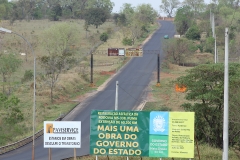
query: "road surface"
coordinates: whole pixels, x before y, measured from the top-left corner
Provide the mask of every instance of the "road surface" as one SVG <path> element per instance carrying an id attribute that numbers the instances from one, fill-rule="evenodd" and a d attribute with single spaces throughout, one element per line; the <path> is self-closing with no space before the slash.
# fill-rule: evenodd
<path id="1" fill-rule="evenodd" d="M 148 86 L 153 76 L 153 72 L 157 70 L 157 57 L 159 52 L 162 58 L 161 51 L 161 43 L 164 39 L 164 35 L 169 35 L 170 38 L 174 36 L 175 30 L 173 23 L 169 21 L 160 21 L 161 26 L 152 36 L 149 40 L 143 47 L 143 57 L 136 57 L 131 59 L 107 84 L 105 88 L 98 92 L 81 103 L 67 116 L 66 116 L 64 120 L 71 121 L 81 121 L 82 126 L 81 137 L 81 148 L 77 150 L 77 156 L 86 155 L 90 153 L 89 145 L 90 123 L 90 116 L 91 110 L 97 109 L 98 110 L 114 110 L 115 103 L 116 81 L 120 82 L 119 83 L 118 96 L 119 94 L 118 103 L 118 110 L 133 110 L 142 103 L 148 91 Z M 0 160 L 31 160 L 32 156 L 32 144 L 30 143 L 21 148 L 7 153 L 0 156 Z M 43 148 L 43 135 L 35 141 L 35 160 L 48 160 L 48 149 Z M 74 149 L 52 149 L 52 160 L 60 160 L 64 158 L 73 157 Z"/>

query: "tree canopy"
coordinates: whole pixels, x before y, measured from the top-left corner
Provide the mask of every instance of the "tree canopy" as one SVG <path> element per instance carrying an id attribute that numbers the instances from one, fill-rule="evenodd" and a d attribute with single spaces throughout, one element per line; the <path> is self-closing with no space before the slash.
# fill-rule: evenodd
<path id="1" fill-rule="evenodd" d="M 106 11 L 104 9 L 100 8 L 92 8 L 88 9 L 85 13 L 84 18 L 86 22 L 87 25 L 93 25 L 97 28 L 105 22 L 108 17 L 108 15 Z"/>
<path id="2" fill-rule="evenodd" d="M 50 96 L 52 103 L 53 101 L 53 92 L 57 82 L 60 74 L 66 69 L 67 69 L 71 68 L 74 64 L 74 50 L 71 50 L 70 46 L 76 44 L 79 36 L 79 27 L 78 29 L 74 24 L 60 23 L 58 24 L 53 26 L 47 29 L 42 33 L 41 42 L 44 48 L 47 52 L 47 55 L 43 56 L 42 55 L 39 59 L 40 64 L 46 72 L 46 83 L 50 86 L 51 92 Z"/>
<path id="3" fill-rule="evenodd" d="M 195 112 L 195 129 L 196 135 L 198 140 L 208 143 L 213 146 L 223 148 L 223 134 L 223 120 L 224 98 L 224 65 L 220 63 L 218 64 L 206 64 L 197 66 L 187 71 L 187 75 L 181 77 L 177 79 L 176 83 L 187 88 L 186 95 L 186 99 L 191 102 L 182 104 L 182 106 L 186 111 L 190 111 Z M 234 116 L 229 124 L 229 141 L 231 146 L 239 144 L 239 140 L 240 126 L 235 124 L 239 123 L 239 119 L 236 115 L 236 106 L 240 101 L 236 98 L 236 94 L 239 95 L 239 91 L 235 92 L 240 86 L 240 64 L 230 63 L 229 66 L 229 88 L 230 105 L 229 104 L 230 115 Z M 238 109 L 237 114 L 240 114 Z"/>
<path id="4" fill-rule="evenodd" d="M 162 0 L 162 5 L 160 5 L 160 8 L 162 12 L 166 13 L 168 17 L 172 17 L 174 13 L 175 10 L 179 7 L 180 3 L 180 1 L 178 0 Z"/>
<path id="5" fill-rule="evenodd" d="M 192 12 L 190 7 L 188 6 L 184 6 L 180 8 L 177 11 L 176 16 L 174 20 L 174 24 L 175 22 L 177 32 L 181 35 L 185 34 L 185 33 L 192 24 L 193 22 L 193 12 Z"/>

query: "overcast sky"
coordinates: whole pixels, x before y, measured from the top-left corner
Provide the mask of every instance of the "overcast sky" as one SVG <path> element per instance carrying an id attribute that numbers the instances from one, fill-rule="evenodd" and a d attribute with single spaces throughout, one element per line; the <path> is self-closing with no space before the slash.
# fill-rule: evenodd
<path id="1" fill-rule="evenodd" d="M 147 4 L 147 3 L 151 4 L 152 7 L 159 12 L 160 8 L 159 10 L 159 6 L 161 5 L 161 0 L 112 0 L 110 1 L 114 2 L 115 5 L 112 12 L 117 13 L 119 12 L 121 8 L 124 3 L 128 3 L 133 4 L 131 5 L 135 7 L 141 4 Z M 210 3 L 211 0 L 204 0 L 206 4 L 207 3 Z M 181 1 L 183 0 L 179 0 Z"/>

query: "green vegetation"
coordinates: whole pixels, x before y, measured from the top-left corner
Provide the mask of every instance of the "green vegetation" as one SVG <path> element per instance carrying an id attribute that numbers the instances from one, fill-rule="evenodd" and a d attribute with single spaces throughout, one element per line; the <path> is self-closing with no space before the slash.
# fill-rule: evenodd
<path id="1" fill-rule="evenodd" d="M 132 40 L 130 38 L 124 37 L 122 41 L 122 44 L 125 45 L 131 46 L 132 44 Z"/>
<path id="2" fill-rule="evenodd" d="M 199 26 L 194 26 L 194 25 L 190 27 L 186 33 L 186 37 L 187 39 L 196 40 L 200 40 L 200 31 L 198 27 Z"/>
<path id="3" fill-rule="evenodd" d="M 106 42 L 108 39 L 108 34 L 105 32 L 100 35 L 100 40 L 104 42 Z"/>
<path id="4" fill-rule="evenodd" d="M 216 147 L 223 148 L 223 135 L 219 133 L 223 133 L 223 119 L 224 97 L 224 65 L 220 63 L 218 64 L 206 64 L 197 66 L 188 71 L 186 75 L 182 76 L 177 79 L 176 83 L 187 87 L 185 99 L 192 102 L 185 103 L 181 105 L 185 111 L 190 111 L 195 112 L 195 130 L 196 138 L 200 141 Z M 237 90 L 232 89 L 238 87 L 240 82 L 239 77 L 240 64 L 229 64 L 229 88 L 230 90 L 229 95 L 231 104 L 235 104 L 240 102 L 240 101 L 234 98 L 236 94 L 239 95 Z M 234 120 L 229 122 L 229 144 L 232 148 L 235 145 L 240 146 L 239 142 L 240 140 L 237 135 L 240 129 L 237 124 L 239 123 L 238 118 L 233 116 L 236 114 L 231 112 L 232 111 L 236 112 L 235 105 L 230 105 L 229 107 L 230 113 L 228 114 L 232 115 Z"/>

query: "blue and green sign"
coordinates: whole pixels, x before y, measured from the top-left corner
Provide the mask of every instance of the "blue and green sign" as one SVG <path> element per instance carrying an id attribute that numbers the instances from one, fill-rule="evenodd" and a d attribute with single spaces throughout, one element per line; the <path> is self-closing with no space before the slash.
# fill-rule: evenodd
<path id="1" fill-rule="evenodd" d="M 91 122 L 90 145 L 90 154 L 99 155 L 124 156 L 136 156 L 159 157 L 169 157 L 190 158 L 194 157 L 194 112 L 166 112 L 154 111 L 150 112 L 142 111 L 123 111 L 101 110 L 93 110 L 91 113 Z"/>

